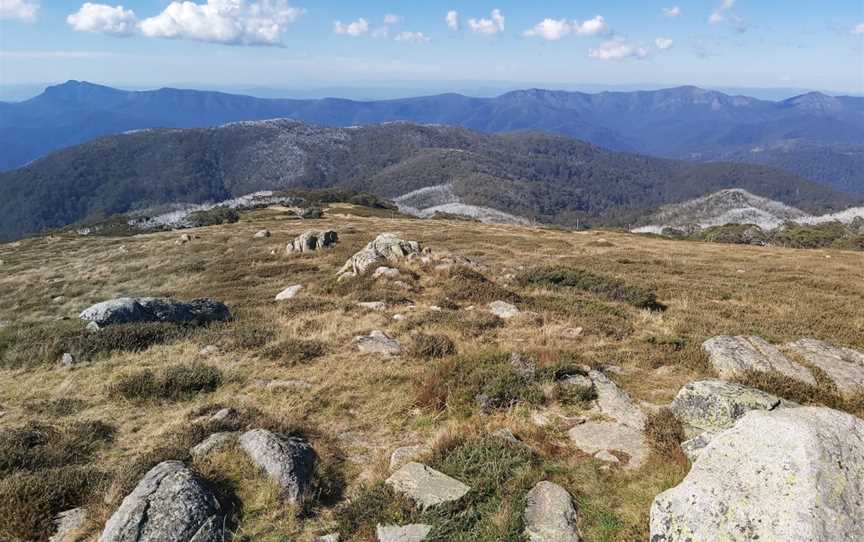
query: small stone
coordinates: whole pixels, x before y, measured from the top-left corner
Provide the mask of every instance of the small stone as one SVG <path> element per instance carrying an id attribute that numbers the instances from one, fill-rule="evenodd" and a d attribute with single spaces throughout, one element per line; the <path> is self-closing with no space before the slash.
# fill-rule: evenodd
<path id="1" fill-rule="evenodd" d="M 503 319 L 509 319 L 518 316 L 521 311 L 515 306 L 509 303 L 502 301 L 493 301 L 487 305 L 490 313 Z"/>
<path id="2" fill-rule="evenodd" d="M 460 500 L 471 488 L 461 482 L 420 463 L 409 462 L 391 475 L 386 481 L 395 491 L 404 494 L 413 500 L 423 509 L 440 504 Z"/>
<path id="3" fill-rule="evenodd" d="M 594 458 L 604 462 L 616 464 L 620 464 L 620 460 L 618 457 L 606 450 L 602 450 L 594 454 Z"/>
<path id="4" fill-rule="evenodd" d="M 376 535 L 379 542 L 422 542 L 432 530 L 432 526 L 425 524 L 412 524 L 401 526 L 390 526 L 378 524 L 376 527 Z"/>
<path id="5" fill-rule="evenodd" d="M 190 449 L 191 456 L 196 459 L 202 459 L 208 456 L 226 449 L 230 444 L 236 441 L 237 436 L 237 432 L 218 432 L 210 435 L 203 441 Z"/>
<path id="6" fill-rule="evenodd" d="M 59 362 L 59 367 L 63 369 L 71 369 L 75 365 L 76 361 L 71 353 L 65 352 L 67 353 L 63 353 Z"/>
<path id="7" fill-rule="evenodd" d="M 392 319 L 398 321 L 402 321 L 407 320 L 407 316 L 406 316 L 402 314 L 396 314 L 394 315 L 393 315 Z"/>
<path id="8" fill-rule="evenodd" d="M 303 288 L 303 286 L 298 284 L 299 285 L 293 285 L 286 288 L 280 292 L 275 296 L 275 300 L 278 301 L 293 299 Z"/>
<path id="9" fill-rule="evenodd" d="M 214 413 L 210 418 L 210 422 L 221 422 L 226 420 L 229 418 L 236 416 L 237 412 L 231 408 L 223 408 Z"/>
<path id="10" fill-rule="evenodd" d="M 380 278 L 391 279 L 399 279 L 401 274 L 399 270 L 395 268 L 385 267 L 377 267 L 372 276 L 376 279 Z"/>
<path id="11" fill-rule="evenodd" d="M 560 336 L 562 339 L 573 340 L 578 339 L 582 335 L 583 331 L 583 327 L 577 327 L 575 328 L 568 328 L 564 329 L 560 332 Z"/>
<path id="12" fill-rule="evenodd" d="M 375 311 L 385 311 L 387 306 L 385 302 L 379 301 L 374 302 L 361 302 L 357 303 L 358 306 L 365 309 Z"/>
<path id="13" fill-rule="evenodd" d="M 389 465 L 391 472 L 397 470 L 409 462 L 413 462 L 431 452 L 428 446 L 422 445 L 411 445 L 397 448 L 392 452 Z"/>
<path id="14" fill-rule="evenodd" d="M 269 230 L 265 229 L 264 230 L 260 230 L 258 231 L 254 234 L 254 238 L 268 238 L 271 236 L 271 232 Z"/>
<path id="15" fill-rule="evenodd" d="M 182 234 L 175 242 L 176 245 L 180 245 L 188 243 L 192 241 L 194 237 L 188 234 Z"/>
<path id="16" fill-rule="evenodd" d="M 523 514 L 523 518 L 525 526 L 525 534 L 530 542 L 581 542 L 577 529 L 577 516 L 572 497 L 563 487 L 548 481 L 540 481 L 526 494 L 526 507 Z"/>
<path id="17" fill-rule="evenodd" d="M 283 496 L 292 504 L 296 504 L 304 499 L 310 486 L 317 457 L 311 445 L 303 439 L 295 437 L 284 438 L 264 429 L 256 429 L 243 433 L 239 438 L 240 446 L 254 464 L 278 484 L 282 489 Z"/>
<path id="18" fill-rule="evenodd" d="M 52 302 L 55 303 L 62 303 L 67 299 L 63 296 L 61 295 L 53 298 L 52 297 Z"/>
<path id="19" fill-rule="evenodd" d="M 389 337 L 382 331 L 378 330 L 374 330 L 368 335 L 355 337 L 354 342 L 360 352 L 367 353 L 379 354 L 387 356 L 393 356 L 401 354 L 401 346 L 399 342 Z"/>
<path id="20" fill-rule="evenodd" d="M 317 542 L 340 542 L 340 535 L 337 533 L 331 533 L 329 534 L 320 536 L 317 538 Z"/>
<path id="21" fill-rule="evenodd" d="M 55 517 L 54 522 L 56 526 L 55 534 L 49 540 L 49 542 L 74 542 L 79 540 L 80 531 L 86 522 L 87 516 L 86 508 L 80 507 L 61 512 Z"/>

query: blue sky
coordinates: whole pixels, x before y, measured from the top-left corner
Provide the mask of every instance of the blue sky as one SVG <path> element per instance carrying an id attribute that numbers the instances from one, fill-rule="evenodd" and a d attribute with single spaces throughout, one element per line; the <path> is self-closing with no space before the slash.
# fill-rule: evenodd
<path id="1" fill-rule="evenodd" d="M 119 85 L 152 86 L 182 84 L 294 87 L 383 85 L 408 82 L 438 88 L 467 81 L 509 82 L 556 85 L 679 85 L 807 88 L 864 93 L 864 0 L 803 1 L 729 0 L 483 1 L 197 0 L 182 2 L 143 0 L 86 4 L 61 0 L 0 0 L 0 85 L 77 79 Z"/>

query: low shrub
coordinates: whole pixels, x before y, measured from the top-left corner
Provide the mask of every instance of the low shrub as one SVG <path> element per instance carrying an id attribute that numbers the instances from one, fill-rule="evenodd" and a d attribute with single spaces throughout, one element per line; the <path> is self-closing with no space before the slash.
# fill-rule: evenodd
<path id="1" fill-rule="evenodd" d="M 338 507 L 335 513 L 338 524 L 337 529 L 341 536 L 347 539 L 374 539 L 376 534 L 375 528 L 379 524 L 392 525 L 401 525 L 419 522 L 420 512 L 407 497 L 397 494 L 387 485 L 382 482 L 373 484 L 361 486 L 354 496 L 344 504 Z"/>
<path id="2" fill-rule="evenodd" d="M 498 317 L 483 311 L 458 311 L 445 310 L 441 311 L 431 311 L 411 316 L 399 325 L 405 332 L 429 326 L 442 326 L 457 332 L 466 337 L 479 337 L 504 325 L 504 321 Z"/>
<path id="3" fill-rule="evenodd" d="M 414 335 L 409 351 L 412 356 L 426 360 L 445 357 L 455 354 L 457 350 L 455 343 L 450 338 L 445 335 L 428 335 L 423 333 Z"/>
<path id="4" fill-rule="evenodd" d="M 192 227 L 199 227 L 235 223 L 239 221 L 240 216 L 238 211 L 226 206 L 217 206 L 210 209 L 190 213 L 188 217 L 188 221 Z"/>
<path id="5" fill-rule="evenodd" d="M 44 469 L 83 464 L 90 460 L 99 449 L 114 438 L 115 428 L 100 421 L 84 421 L 55 426 L 34 422 L 29 422 L 21 426 L 8 428 L 0 430 L 0 477 L 22 471 L 38 471 Z"/>
<path id="6" fill-rule="evenodd" d="M 75 398 L 67 398 L 63 398 L 35 401 L 26 404 L 26 408 L 33 413 L 43 415 L 48 415 L 54 417 L 61 417 L 73 415 L 85 409 L 87 405 L 85 401 Z"/>
<path id="7" fill-rule="evenodd" d="M 178 400 L 186 399 L 199 392 L 207 392 L 214 391 L 222 382 L 221 372 L 216 368 L 196 362 L 171 366 L 162 370 L 157 374 L 149 370 L 140 371 L 121 376 L 116 382 L 109 386 L 109 394 L 131 400 L 140 399 L 146 400 L 151 399 Z"/>
<path id="8" fill-rule="evenodd" d="M 571 288 L 587 292 L 610 300 L 622 302 L 641 308 L 653 310 L 661 310 L 666 308 L 657 301 L 656 293 L 640 287 L 629 285 L 619 279 L 598 274 L 577 268 L 560 265 L 538 267 L 524 272 L 517 277 L 517 281 L 523 285 L 536 285 Z"/>
<path id="9" fill-rule="evenodd" d="M 326 345 L 320 341 L 291 338 L 274 343 L 270 345 L 262 351 L 262 357 L 288 365 L 293 365 L 308 362 L 316 358 L 323 356 L 326 352 Z"/>
<path id="10" fill-rule="evenodd" d="M 467 301 L 477 303 L 487 303 L 500 300 L 513 303 L 520 302 L 521 298 L 517 294 L 502 287 L 492 281 L 476 270 L 463 266 L 458 266 L 449 270 L 448 277 L 443 289 L 443 297 L 451 302 Z"/>
<path id="11" fill-rule="evenodd" d="M 648 415 L 645 425 L 644 430 L 648 443 L 655 452 L 666 459 L 670 459 L 681 464 L 686 464 L 687 461 L 680 446 L 681 442 L 685 440 L 684 430 L 680 422 L 668 408 L 662 408 Z"/>

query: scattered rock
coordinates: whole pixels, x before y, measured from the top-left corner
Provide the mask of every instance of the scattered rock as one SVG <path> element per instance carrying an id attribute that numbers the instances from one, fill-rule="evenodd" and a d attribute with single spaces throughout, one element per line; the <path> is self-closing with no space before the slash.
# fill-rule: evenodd
<path id="1" fill-rule="evenodd" d="M 271 233 L 269 230 L 265 229 L 264 230 L 260 230 L 258 231 L 254 234 L 254 238 L 260 239 L 261 238 L 267 238 L 271 237 Z"/>
<path id="2" fill-rule="evenodd" d="M 317 538 L 317 542 L 340 542 L 340 535 L 337 533 L 331 533 L 329 534 L 320 536 Z"/>
<path id="3" fill-rule="evenodd" d="M 391 475 L 385 482 L 397 492 L 402 493 L 414 500 L 421 508 L 426 508 L 440 504 L 459 500 L 471 489 L 463 483 L 420 463 L 409 462 Z"/>
<path id="4" fill-rule="evenodd" d="M 377 268 L 374 272 L 372 276 L 376 279 L 380 278 L 391 279 L 399 279 L 401 275 L 400 271 L 395 268 L 381 266 Z"/>
<path id="5" fill-rule="evenodd" d="M 683 423 L 691 436 L 706 431 L 715 432 L 732 427 L 737 420 L 747 412 L 755 409 L 772 410 L 781 404 L 780 398 L 762 391 L 738 384 L 719 380 L 705 380 L 691 382 L 682 387 L 670 405 L 671 410 L 678 420 Z"/>
<path id="6" fill-rule="evenodd" d="M 563 487 L 548 481 L 541 481 L 530 490 L 526 497 L 526 507 L 523 514 L 525 526 L 525 534 L 530 542 L 580 542 L 580 537 L 577 530 L 577 516 L 572 497 Z"/>
<path id="7" fill-rule="evenodd" d="M 608 463 L 616 464 L 620 464 L 620 460 L 618 457 L 606 450 L 602 450 L 594 454 L 594 458 L 601 461 Z"/>
<path id="8" fill-rule="evenodd" d="M 199 356 L 207 357 L 219 354 L 220 351 L 218 346 L 214 345 L 207 345 L 199 350 Z"/>
<path id="9" fill-rule="evenodd" d="M 586 392 L 590 392 L 594 387 L 594 383 L 589 377 L 577 374 L 575 375 L 568 375 L 558 381 L 559 384 L 570 389 L 577 389 Z"/>
<path id="10" fill-rule="evenodd" d="M 603 414 L 616 420 L 621 424 L 640 430 L 644 427 L 646 419 L 645 415 L 639 407 L 635 404 L 627 393 L 622 390 L 602 372 L 593 370 L 588 373 L 597 394 L 597 405 Z"/>
<path id="11" fill-rule="evenodd" d="M 80 319 L 93 323 L 99 327 L 116 324 L 139 322 L 165 322 L 203 324 L 215 321 L 225 321 L 231 318 L 230 310 L 222 303 L 209 298 L 196 299 L 189 302 L 184 302 L 169 298 L 147 298 L 120 298 L 96 304 L 84 310 L 80 315 Z"/>
<path id="12" fill-rule="evenodd" d="M 294 238 L 286 247 L 286 253 L 289 254 L 311 252 L 323 249 L 329 247 L 338 242 L 338 234 L 334 231 L 321 231 L 309 230 Z"/>
<path id="13" fill-rule="evenodd" d="M 820 369 L 831 378 L 839 391 L 844 394 L 853 394 L 864 390 L 864 353 L 849 348 L 839 347 L 823 341 L 805 338 L 788 344 L 787 348 L 803 357 L 805 361 Z"/>
<path id="14" fill-rule="evenodd" d="M 638 468 L 647 458 L 649 454 L 648 448 L 641 430 L 614 422 L 587 422 L 576 426 L 568 431 L 568 435 L 571 440 L 578 448 L 587 453 L 593 455 L 601 451 L 615 450 L 626 453 L 630 457 L 627 468 Z"/>
<path id="15" fill-rule="evenodd" d="M 10 326 L 11 326 L 11 322 L 6 320 L 0 320 L 0 330 L 4 329 Z"/>
<path id="16" fill-rule="evenodd" d="M 401 346 L 399 342 L 389 337 L 382 331 L 378 330 L 373 330 L 369 335 L 363 336 L 358 336 L 354 338 L 354 342 L 360 352 L 367 353 L 381 354 L 387 356 L 393 356 L 401 354 Z"/>
<path id="17" fill-rule="evenodd" d="M 234 409 L 230 408 L 223 408 L 214 413 L 210 418 L 210 422 L 221 422 L 226 420 L 237 415 L 237 413 Z"/>
<path id="18" fill-rule="evenodd" d="M 406 241 L 391 233 L 381 233 L 361 250 L 354 254 L 336 274 L 342 276 L 355 276 L 362 275 L 377 264 L 388 262 L 394 263 L 413 254 L 421 254 L 420 244 L 416 241 Z"/>
<path id="19" fill-rule="evenodd" d="M 864 432 L 864 421 L 848 414 L 823 407 L 802 407 L 749 411 L 731 428 L 717 435 L 697 458 L 690 472 L 681 484 L 656 496 L 651 508 L 650 521 L 651 540 L 660 542 L 689 541 L 759 540 L 832 542 L 864 540 Z"/>
<path id="20" fill-rule="evenodd" d="M 575 328 L 567 328 L 563 329 L 560 333 L 560 338 L 568 340 L 574 340 L 580 338 L 583 332 L 583 327 L 577 327 Z"/>
<path id="21" fill-rule="evenodd" d="M 218 432 L 210 435 L 203 441 L 190 449 L 191 456 L 196 459 L 202 459 L 212 454 L 217 453 L 225 449 L 237 439 L 237 432 Z"/>
<path id="22" fill-rule="evenodd" d="M 511 444 L 519 446 L 527 446 L 516 437 L 510 428 L 500 428 L 492 432 L 492 436 L 499 438 Z"/>
<path id="23" fill-rule="evenodd" d="M 79 538 L 80 532 L 86 523 L 87 515 L 86 509 L 80 507 L 61 512 L 55 517 L 54 522 L 56 526 L 55 534 L 49 540 L 49 542 L 76 542 Z"/>
<path id="24" fill-rule="evenodd" d="M 64 296 L 60 295 L 53 298 L 52 297 L 52 302 L 55 303 L 61 303 L 65 302 L 66 298 Z"/>
<path id="25" fill-rule="evenodd" d="M 503 319 L 509 319 L 518 316 L 521 312 L 517 307 L 512 304 L 500 300 L 498 301 L 494 301 L 488 304 L 488 308 L 490 313 Z"/>
<path id="26" fill-rule="evenodd" d="M 74 356 L 70 353 L 67 352 L 62 355 L 60 360 L 57 366 L 62 369 L 71 369 L 76 363 Z"/>
<path id="27" fill-rule="evenodd" d="M 194 240 L 194 239 L 198 239 L 200 237 L 193 235 L 183 233 L 185 234 L 180 235 L 178 239 L 175 241 L 175 245 L 182 245 L 190 242 Z"/>
<path id="28" fill-rule="evenodd" d="M 357 305 L 362 308 L 369 310 L 376 311 L 382 311 L 386 310 L 387 306 L 385 302 L 379 301 L 373 302 L 358 302 Z"/>
<path id="29" fill-rule="evenodd" d="M 292 379 L 286 380 L 258 379 L 253 381 L 254 385 L 265 389 L 269 391 L 273 391 L 297 389 L 309 389 L 313 386 L 310 383 L 303 380 Z"/>
<path id="30" fill-rule="evenodd" d="M 316 455 L 310 444 L 304 440 L 296 437 L 283 438 L 265 429 L 255 429 L 243 433 L 239 438 L 240 446 L 249 457 L 254 464 L 264 472 L 282 488 L 283 496 L 290 502 L 295 504 L 303 500 L 311 482 L 314 467 L 316 460 Z"/>
<path id="31" fill-rule="evenodd" d="M 178 461 L 165 461 L 152 468 L 109 519 L 98 542 L 161 542 L 169 540 L 179 542 L 219 542 L 229 533 L 223 532 L 224 518 L 222 507 L 209 485 L 205 480 Z"/>
<path id="32" fill-rule="evenodd" d="M 394 315 L 393 315 L 392 319 L 396 321 L 402 321 L 407 320 L 407 316 L 406 316 L 402 314 L 396 314 Z"/>
<path id="33" fill-rule="evenodd" d="M 280 292 L 275 296 L 275 301 L 289 300 L 294 298 L 304 286 L 297 284 L 299 285 L 293 285 L 286 288 Z"/>
<path id="34" fill-rule="evenodd" d="M 397 448 L 392 452 L 389 465 L 391 471 L 397 470 L 409 462 L 413 462 L 432 451 L 426 445 L 411 445 Z"/>
<path id="35" fill-rule="evenodd" d="M 704 342 L 702 348 L 708 353 L 710 362 L 718 373 L 721 379 L 727 380 L 742 375 L 749 370 L 764 372 L 776 371 L 791 378 L 816 386 L 816 381 L 808 369 L 788 359 L 775 347 L 759 337 L 729 336 L 716 336 Z"/>
<path id="36" fill-rule="evenodd" d="M 432 530 L 432 526 L 425 524 L 412 524 L 401 526 L 389 526 L 378 524 L 376 527 L 376 534 L 379 542 L 420 542 L 424 540 Z"/>
<path id="37" fill-rule="evenodd" d="M 521 378 L 525 380 L 532 381 L 535 379 L 536 373 L 536 363 L 530 358 L 519 353 L 513 352 L 510 357 L 510 364 L 516 374 Z"/>
<path id="38" fill-rule="evenodd" d="M 709 432 L 705 432 L 697 436 L 681 443 L 682 450 L 691 462 L 695 462 L 696 459 L 712 440 L 716 433 Z"/>

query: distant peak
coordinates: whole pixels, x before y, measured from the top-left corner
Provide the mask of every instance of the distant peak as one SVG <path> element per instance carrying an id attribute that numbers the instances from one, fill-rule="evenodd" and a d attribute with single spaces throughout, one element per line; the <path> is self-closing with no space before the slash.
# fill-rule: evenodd
<path id="1" fill-rule="evenodd" d="M 70 102 L 78 102 L 97 101 L 102 100 L 110 96 L 115 96 L 126 95 L 125 91 L 84 81 L 70 80 L 64 83 L 47 87 L 41 97 Z"/>

